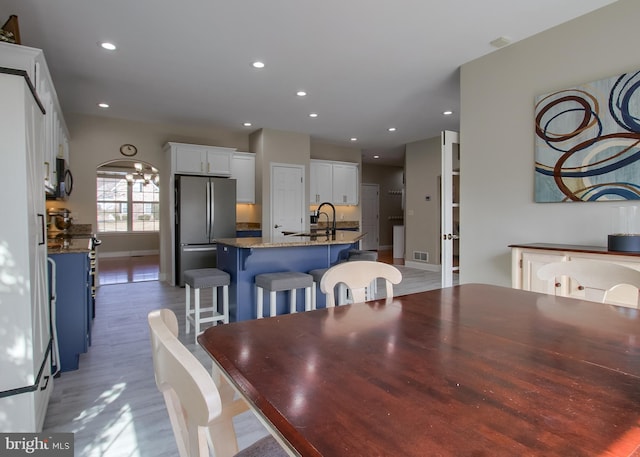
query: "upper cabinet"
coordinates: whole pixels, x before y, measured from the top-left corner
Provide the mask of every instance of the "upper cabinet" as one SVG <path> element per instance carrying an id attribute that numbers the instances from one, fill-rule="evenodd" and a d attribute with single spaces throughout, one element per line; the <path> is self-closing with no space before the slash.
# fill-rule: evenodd
<path id="1" fill-rule="evenodd" d="M 358 200 L 359 176 L 358 169 L 358 164 L 354 163 L 317 160 L 310 160 L 310 204 L 318 204 L 327 201 L 337 205 L 358 205 Z"/>
<path id="2" fill-rule="evenodd" d="M 310 204 L 319 204 L 326 201 L 333 202 L 333 167 L 331 162 L 316 160 L 310 160 Z"/>
<path id="3" fill-rule="evenodd" d="M 358 205 L 358 189 L 359 185 L 358 174 L 358 168 L 357 164 L 347 163 L 333 163 L 333 201 L 335 205 Z"/>
<path id="4" fill-rule="evenodd" d="M 231 177 L 231 174 L 233 154 L 236 149 L 219 147 L 170 142 L 164 147 L 171 151 L 172 172 L 182 174 L 192 174 Z"/>
<path id="5" fill-rule="evenodd" d="M 232 159 L 231 178 L 236 179 L 236 195 L 237 203 L 246 203 L 255 204 L 255 154 L 243 152 L 235 152 Z"/>
<path id="6" fill-rule="evenodd" d="M 58 180 L 56 173 L 56 158 L 62 158 L 69 163 L 69 135 L 50 74 L 42 50 L 19 45 L 0 42 L 0 67 L 24 72 L 36 94 L 38 101 L 45 113 L 44 118 L 43 160 L 41 166 L 44 187 L 50 190 L 57 186 Z"/>

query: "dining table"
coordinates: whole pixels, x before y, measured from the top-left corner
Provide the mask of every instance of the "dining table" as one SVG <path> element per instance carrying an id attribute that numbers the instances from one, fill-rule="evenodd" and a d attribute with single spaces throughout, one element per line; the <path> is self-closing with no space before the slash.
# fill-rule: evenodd
<path id="1" fill-rule="evenodd" d="M 209 327 L 197 340 L 212 359 L 215 366 L 292 456 L 477 456 L 640 456 L 640 310 L 484 284 L 466 284 L 381 300 Z"/>

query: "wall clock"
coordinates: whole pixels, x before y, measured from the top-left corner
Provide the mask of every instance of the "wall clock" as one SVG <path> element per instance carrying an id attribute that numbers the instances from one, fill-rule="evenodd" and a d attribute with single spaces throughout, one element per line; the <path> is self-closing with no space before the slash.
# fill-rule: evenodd
<path id="1" fill-rule="evenodd" d="M 120 153 L 125 156 L 131 157 L 136 155 L 137 153 L 137 147 L 131 144 L 123 144 L 120 148 Z"/>

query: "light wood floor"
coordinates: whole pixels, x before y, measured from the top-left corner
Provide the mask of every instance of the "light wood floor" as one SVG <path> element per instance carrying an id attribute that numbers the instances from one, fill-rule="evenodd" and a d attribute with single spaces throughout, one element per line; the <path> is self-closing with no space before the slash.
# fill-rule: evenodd
<path id="1" fill-rule="evenodd" d="M 155 386 L 146 316 L 150 310 L 166 307 L 176 311 L 180 325 L 180 339 L 198 358 L 208 370 L 212 363 L 201 348 L 194 343 L 192 335 L 184 336 L 184 289 L 173 287 L 157 281 L 143 281 L 104 285 L 98 288 L 96 303 L 96 315 L 92 330 L 92 345 L 86 354 L 80 355 L 80 369 L 64 373 L 54 381 L 54 388 L 43 428 L 49 432 L 73 432 L 75 436 L 75 455 L 85 457 L 177 457 L 177 450 L 162 397 Z M 440 287 L 440 274 L 396 265 L 403 273 L 403 282 L 394 288 L 394 295 L 400 295 Z M 250 411 L 235 419 L 240 447 L 245 447 L 267 433 Z"/>

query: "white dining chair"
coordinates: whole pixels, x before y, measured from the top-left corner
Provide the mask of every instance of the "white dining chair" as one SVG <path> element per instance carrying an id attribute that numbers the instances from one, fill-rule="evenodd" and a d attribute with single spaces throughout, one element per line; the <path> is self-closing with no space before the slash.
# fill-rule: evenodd
<path id="1" fill-rule="evenodd" d="M 248 409 L 247 403 L 240 399 L 224 402 L 214 380 L 199 361 L 178 339 L 178 323 L 175 315 L 169 308 L 151 311 L 148 316 L 155 376 L 157 387 L 163 394 L 175 437 L 180 457 L 210 457 L 210 447 L 216 457 L 279 457 L 288 455 L 271 436 L 263 438 L 239 453 L 233 421 L 233 417 Z"/>
<path id="2" fill-rule="evenodd" d="M 387 303 L 393 298 L 393 289 L 392 284 L 399 284 L 402 279 L 402 274 L 398 269 L 391 265 L 380 262 L 370 261 L 351 261 L 338 264 L 328 269 L 320 281 L 320 288 L 322 292 L 326 294 L 326 307 L 332 307 L 336 305 L 336 298 L 334 294 L 336 285 L 343 283 L 351 292 L 352 299 L 354 303 L 362 302 L 366 301 L 366 290 L 373 280 L 382 277 L 385 281 L 385 288 Z"/>
<path id="3" fill-rule="evenodd" d="M 555 282 L 555 286 L 559 287 L 561 283 L 561 277 L 568 277 L 578 283 L 578 290 L 584 291 L 585 299 L 598 302 L 638 308 L 638 296 L 640 288 L 640 271 L 614 263 L 597 261 L 569 260 L 571 261 L 555 262 L 544 265 L 538 271 L 538 277 L 543 280 Z M 629 294 L 629 285 L 634 290 Z M 627 297 L 633 297 L 630 301 Z"/>

